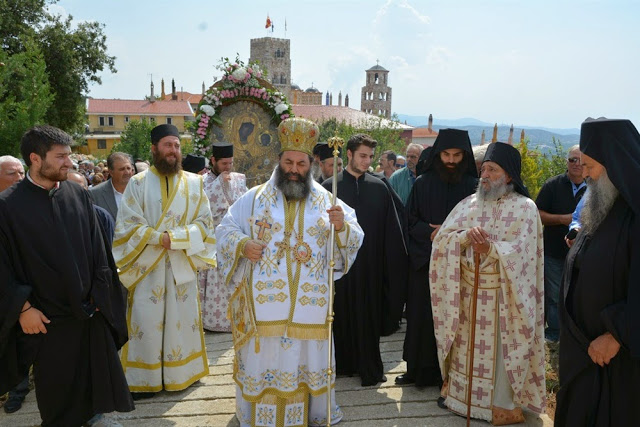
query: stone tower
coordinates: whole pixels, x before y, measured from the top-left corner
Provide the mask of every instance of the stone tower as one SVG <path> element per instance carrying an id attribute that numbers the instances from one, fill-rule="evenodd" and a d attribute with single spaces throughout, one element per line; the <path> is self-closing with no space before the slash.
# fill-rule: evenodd
<path id="1" fill-rule="evenodd" d="M 250 62 L 258 61 L 263 70 L 267 71 L 266 79 L 289 99 L 291 95 L 291 71 L 290 48 L 290 40 L 270 37 L 264 37 L 250 40 Z"/>
<path id="2" fill-rule="evenodd" d="M 391 101 L 392 89 L 388 85 L 388 77 L 389 71 L 378 64 L 366 70 L 366 85 L 362 87 L 361 104 L 361 111 L 389 118 L 391 117 Z"/>

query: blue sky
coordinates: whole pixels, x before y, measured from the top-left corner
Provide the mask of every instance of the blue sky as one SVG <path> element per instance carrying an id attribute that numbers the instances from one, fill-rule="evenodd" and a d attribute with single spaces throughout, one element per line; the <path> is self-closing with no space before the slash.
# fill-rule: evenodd
<path id="1" fill-rule="evenodd" d="M 338 91 L 349 95 L 351 107 L 358 108 L 366 69 L 377 63 L 390 70 L 389 83 L 393 90 L 392 111 L 396 113 L 427 116 L 432 112 L 434 120 L 472 117 L 488 122 L 576 129 L 586 116 L 628 118 L 640 125 L 640 32 L 636 23 L 640 15 L 640 1 L 446 0 L 429 1 L 391 0 L 204 1 L 114 0 L 103 2 L 80 0 L 63 0 L 50 7 L 55 12 L 72 15 L 76 21 L 94 20 L 105 24 L 109 53 L 116 56 L 117 74 L 103 73 L 103 84 L 91 86 L 90 96 L 101 98 L 139 99 L 148 94 L 151 73 L 158 93 L 162 77 L 169 92 L 172 77 L 186 91 L 200 93 L 202 81 L 209 87 L 220 73 L 215 68 L 221 57 L 249 59 L 249 39 L 267 36 L 284 37 L 284 21 L 288 22 L 286 37 L 291 39 L 292 80 L 304 89 L 312 85 L 322 91 L 332 91 L 336 103 Z M 275 23 L 275 33 L 264 30 L 267 13 Z"/>

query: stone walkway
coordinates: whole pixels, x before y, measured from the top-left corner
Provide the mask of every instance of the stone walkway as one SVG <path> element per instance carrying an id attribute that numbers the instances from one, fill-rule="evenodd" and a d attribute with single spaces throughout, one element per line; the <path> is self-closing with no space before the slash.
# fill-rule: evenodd
<path id="1" fill-rule="evenodd" d="M 405 324 L 400 331 L 389 337 L 382 337 L 380 347 L 388 382 L 374 387 L 361 387 L 359 378 L 338 378 L 336 386 L 336 397 L 345 415 L 339 427 L 365 427 L 390 426 L 407 427 L 428 426 L 432 427 L 449 426 L 466 426 L 466 420 L 438 407 L 436 403 L 439 391 L 433 387 L 421 389 L 411 386 L 395 386 L 394 379 L 406 371 L 406 364 L 402 359 L 402 347 L 404 338 Z M 125 414 L 110 414 L 109 417 L 116 419 L 125 426 L 139 427 L 196 426 L 239 426 L 235 416 L 235 385 L 232 379 L 233 354 L 231 334 L 207 333 L 206 340 L 211 374 L 183 392 L 162 392 L 152 399 L 137 402 L 135 411 Z M 39 426 L 40 420 L 35 400 L 35 393 L 30 392 L 21 411 L 8 415 L 0 410 L 0 427 Z M 529 414 L 527 426 L 551 427 L 554 423 L 545 415 L 538 419 Z M 476 421 L 470 424 L 477 427 L 487 427 L 488 423 Z"/>

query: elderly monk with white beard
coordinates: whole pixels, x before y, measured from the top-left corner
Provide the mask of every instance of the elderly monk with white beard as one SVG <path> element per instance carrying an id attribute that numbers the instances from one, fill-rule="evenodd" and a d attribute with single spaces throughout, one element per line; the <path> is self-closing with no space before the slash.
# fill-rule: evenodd
<path id="1" fill-rule="evenodd" d="M 471 416 L 498 425 L 524 422 L 522 408 L 540 414 L 545 408 L 545 397 L 543 291 L 543 250 L 542 227 L 535 203 L 530 199 L 520 177 L 521 165 L 520 153 L 513 146 L 500 142 L 489 145 L 482 164 L 480 184 L 475 194 L 464 199 L 450 212 L 435 238 L 432 247 L 430 274 L 431 299 L 439 362 L 445 384 L 439 404 L 458 414 L 467 414 L 467 389 L 469 382 L 469 348 L 471 324 L 471 301 L 474 283 L 474 253 L 480 253 L 479 282 L 474 346 L 470 350 L 475 352 L 471 393 Z"/>
<path id="2" fill-rule="evenodd" d="M 235 354 L 233 377 L 236 383 L 236 414 L 241 426 L 285 425 L 290 426 L 327 425 L 327 370 L 330 363 L 335 373 L 334 356 L 329 360 L 327 312 L 329 299 L 328 279 L 332 249 L 335 254 L 335 279 L 339 278 L 351 268 L 363 240 L 363 232 L 358 223 L 354 210 L 340 200 L 333 207 L 331 194 L 313 179 L 311 172 L 312 150 L 317 142 L 319 131 L 316 123 L 300 118 L 291 118 L 283 121 L 277 129 L 282 151 L 279 162 L 268 182 L 250 189 L 232 205 L 216 230 L 221 275 L 234 290 L 229 303 Z M 331 389 L 331 425 L 339 422 L 343 415 Z M 335 225 L 336 239 L 333 248 L 328 245 L 330 224 Z"/>
<path id="3" fill-rule="evenodd" d="M 640 134 L 629 120 L 589 119 L 582 124 L 580 142 L 583 176 L 587 179 L 589 187 L 581 214 L 582 227 L 567 257 L 560 303 L 560 389 L 558 393 L 555 420 L 556 426 L 625 426 L 638 425 L 638 411 L 640 399 L 636 389 L 640 382 L 640 261 L 640 192 L 637 181 L 640 170 Z"/>

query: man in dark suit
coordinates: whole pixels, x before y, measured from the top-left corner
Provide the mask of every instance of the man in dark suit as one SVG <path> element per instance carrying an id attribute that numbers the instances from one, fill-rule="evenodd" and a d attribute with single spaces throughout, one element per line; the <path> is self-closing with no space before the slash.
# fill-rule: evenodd
<path id="1" fill-rule="evenodd" d="M 107 165 L 111 179 L 107 181 L 89 189 L 91 195 L 94 201 L 94 204 L 106 210 L 116 219 L 118 210 L 122 196 L 129 181 L 134 172 L 132 160 L 128 154 L 120 152 L 116 152 L 109 155 L 107 159 Z"/>

